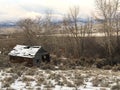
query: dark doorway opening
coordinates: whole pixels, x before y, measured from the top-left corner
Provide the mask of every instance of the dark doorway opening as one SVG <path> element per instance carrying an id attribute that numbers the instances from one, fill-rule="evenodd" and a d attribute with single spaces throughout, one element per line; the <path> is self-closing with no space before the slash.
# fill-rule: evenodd
<path id="1" fill-rule="evenodd" d="M 50 62 L 50 58 L 48 54 L 44 55 L 42 55 L 42 61 L 45 62 L 45 61 Z"/>
<path id="2" fill-rule="evenodd" d="M 36 59 L 36 63 L 39 63 L 41 61 L 38 59 Z"/>

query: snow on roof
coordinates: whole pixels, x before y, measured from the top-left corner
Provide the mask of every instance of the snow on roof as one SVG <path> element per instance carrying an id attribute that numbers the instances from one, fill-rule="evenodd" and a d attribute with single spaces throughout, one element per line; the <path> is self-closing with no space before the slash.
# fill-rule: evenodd
<path id="1" fill-rule="evenodd" d="M 42 46 L 30 46 L 20 45 L 16 45 L 13 49 L 8 55 L 15 56 L 23 57 L 30 58 L 34 58 L 34 57 L 37 52 L 41 47 Z"/>

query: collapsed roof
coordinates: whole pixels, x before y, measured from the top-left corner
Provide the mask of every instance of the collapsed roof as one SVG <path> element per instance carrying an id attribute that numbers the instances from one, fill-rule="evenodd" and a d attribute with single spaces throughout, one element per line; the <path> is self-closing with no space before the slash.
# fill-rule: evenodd
<path id="1" fill-rule="evenodd" d="M 34 58 L 36 54 L 41 47 L 42 46 L 30 46 L 20 45 L 16 45 L 13 49 L 8 55 L 15 56 L 23 57 L 30 58 Z"/>

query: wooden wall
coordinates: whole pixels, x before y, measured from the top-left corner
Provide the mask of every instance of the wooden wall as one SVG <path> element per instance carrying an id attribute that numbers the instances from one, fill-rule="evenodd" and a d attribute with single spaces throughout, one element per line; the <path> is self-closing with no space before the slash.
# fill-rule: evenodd
<path id="1" fill-rule="evenodd" d="M 33 65 L 33 59 L 32 58 L 28 58 L 15 56 L 9 56 L 10 62 L 15 63 L 21 63 L 26 62 L 27 65 Z"/>

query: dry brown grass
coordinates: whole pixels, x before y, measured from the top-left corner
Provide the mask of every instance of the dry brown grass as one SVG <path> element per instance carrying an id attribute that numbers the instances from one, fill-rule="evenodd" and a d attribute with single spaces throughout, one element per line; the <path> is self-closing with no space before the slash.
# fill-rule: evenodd
<path id="1" fill-rule="evenodd" d="M 22 79 L 23 82 L 27 82 L 34 81 L 36 80 L 31 77 L 29 77 L 23 76 Z"/>
<path id="2" fill-rule="evenodd" d="M 11 87 L 10 86 L 15 80 L 15 78 L 11 77 L 5 77 L 2 81 L 2 86 L 3 88 L 7 87 Z"/>
<path id="3" fill-rule="evenodd" d="M 112 86 L 111 90 L 120 90 L 120 85 L 115 85 L 113 86 Z"/>

